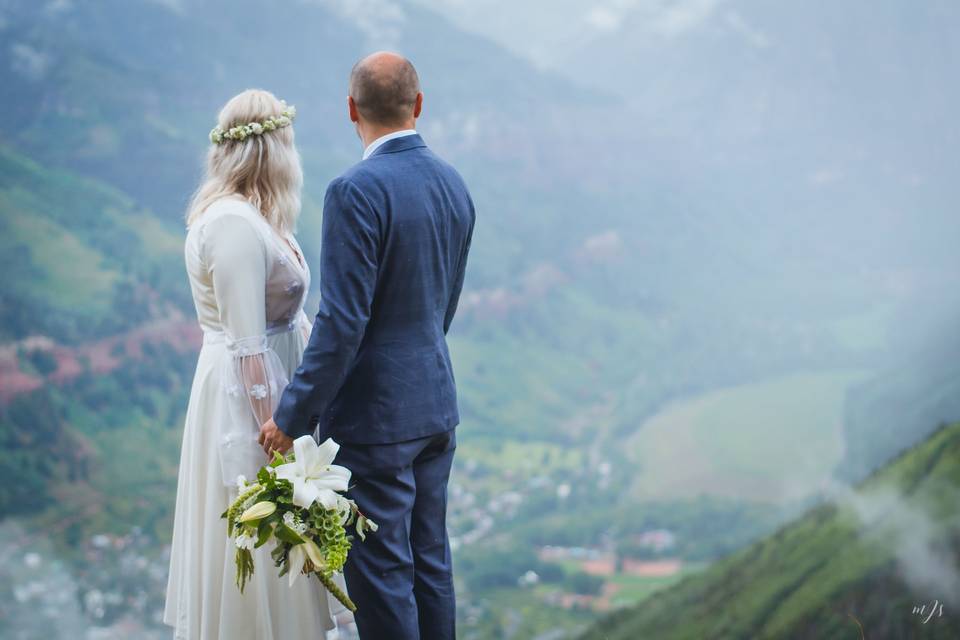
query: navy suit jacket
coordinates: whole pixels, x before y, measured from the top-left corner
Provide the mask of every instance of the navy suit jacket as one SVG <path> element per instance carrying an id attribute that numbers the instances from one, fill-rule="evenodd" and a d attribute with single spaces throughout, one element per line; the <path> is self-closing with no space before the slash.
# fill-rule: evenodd
<path id="1" fill-rule="evenodd" d="M 301 365 L 283 395 L 273 418 L 281 430 L 293 438 L 312 432 L 318 424 L 320 440 L 331 437 L 339 442 L 365 444 L 393 443 L 436 434 L 454 428 L 459 421 L 454 375 L 445 337 L 457 308 L 476 215 L 466 184 L 456 170 L 431 152 L 418 134 L 389 140 L 368 157 L 331 182 L 325 195 L 321 257 L 321 303 Z"/>

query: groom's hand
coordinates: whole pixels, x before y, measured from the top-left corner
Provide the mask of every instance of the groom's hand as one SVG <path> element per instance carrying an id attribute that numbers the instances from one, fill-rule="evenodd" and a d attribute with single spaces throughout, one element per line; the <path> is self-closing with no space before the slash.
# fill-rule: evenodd
<path id="1" fill-rule="evenodd" d="M 272 456 L 274 450 L 284 454 L 293 445 L 293 440 L 280 430 L 272 418 L 261 426 L 260 431 L 259 442 L 263 448 L 268 457 Z"/>

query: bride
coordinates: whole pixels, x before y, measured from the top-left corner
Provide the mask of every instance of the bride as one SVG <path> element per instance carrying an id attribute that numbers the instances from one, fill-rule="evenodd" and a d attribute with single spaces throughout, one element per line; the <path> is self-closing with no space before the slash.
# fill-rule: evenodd
<path id="1" fill-rule="evenodd" d="M 235 496 L 238 475 L 252 478 L 267 459 L 257 442 L 260 425 L 270 419 L 281 392 L 298 365 L 311 328 L 302 308 L 311 276 L 293 232 L 300 207 L 302 173 L 291 124 L 296 111 L 266 91 L 248 90 L 232 98 L 219 114 L 219 126 L 212 131 L 206 178 L 189 205 L 185 258 L 192 293 L 204 337 L 187 410 L 182 447 L 164 622 L 173 627 L 176 640 L 280 640 L 315 639 L 335 628 L 333 603 L 318 581 L 300 579 L 290 588 L 287 577 L 278 578 L 267 546 L 254 551 L 256 571 L 242 596 L 235 583 L 234 551 L 220 516 Z"/>

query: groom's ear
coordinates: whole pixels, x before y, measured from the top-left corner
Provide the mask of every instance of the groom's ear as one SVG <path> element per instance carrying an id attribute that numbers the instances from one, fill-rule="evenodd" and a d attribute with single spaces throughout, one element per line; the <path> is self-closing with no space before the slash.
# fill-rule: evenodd
<path id="1" fill-rule="evenodd" d="M 423 98 L 423 92 L 418 92 L 415 102 L 414 111 L 414 118 L 419 118 L 421 114 L 422 110 Z"/>
<path id="2" fill-rule="evenodd" d="M 348 108 L 350 120 L 355 123 L 359 122 L 359 113 L 355 102 L 352 96 L 348 96 Z"/>

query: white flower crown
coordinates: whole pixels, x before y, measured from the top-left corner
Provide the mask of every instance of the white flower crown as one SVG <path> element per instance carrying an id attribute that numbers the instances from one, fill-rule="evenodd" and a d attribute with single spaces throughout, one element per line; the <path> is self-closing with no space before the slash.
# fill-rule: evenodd
<path id="1" fill-rule="evenodd" d="M 281 115 L 268 118 L 261 122 L 254 122 L 244 125 L 238 125 L 226 130 L 218 126 L 211 130 L 209 138 L 212 143 L 217 145 L 227 140 L 244 141 L 248 136 L 261 135 L 266 132 L 286 127 L 291 125 L 296 115 L 296 107 L 292 105 L 287 106 L 285 102 L 281 101 L 283 108 Z"/>

